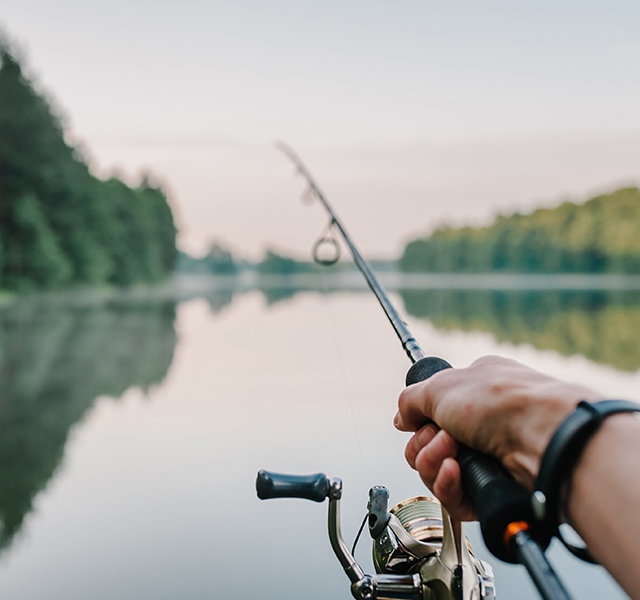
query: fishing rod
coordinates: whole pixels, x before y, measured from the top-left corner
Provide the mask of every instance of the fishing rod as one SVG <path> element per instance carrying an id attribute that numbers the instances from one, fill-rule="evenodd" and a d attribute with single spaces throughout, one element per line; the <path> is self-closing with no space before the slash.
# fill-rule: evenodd
<path id="1" fill-rule="evenodd" d="M 342 483 L 338 478 L 328 478 L 322 473 L 307 476 L 287 475 L 260 471 L 256 483 L 258 495 L 261 499 L 284 497 L 304 498 L 320 502 L 329 497 L 329 535 L 332 547 L 352 583 L 351 592 L 357 600 L 394 599 L 433 600 L 495 600 L 495 585 L 491 566 L 475 557 L 467 540 L 463 539 L 460 523 L 453 520 L 434 498 L 418 497 L 403 501 L 388 511 L 388 490 L 378 485 L 370 489 L 367 515 L 350 553 L 341 536 L 339 505 Z M 485 543 L 492 554 L 503 561 L 524 564 L 543 600 L 569 600 L 570 596 L 545 556 L 551 535 L 541 531 L 534 514 L 529 492 L 516 482 L 497 460 L 459 443 L 457 458 L 461 468 L 463 487 L 474 504 Z M 320 201 L 330 217 L 326 232 L 314 245 L 314 259 L 321 264 L 334 264 L 339 256 L 339 247 L 331 232 L 337 229 L 391 324 L 412 364 L 406 376 L 406 386 L 425 380 L 440 371 L 452 367 L 445 359 L 427 356 L 413 336 L 369 264 L 362 256 L 306 166 L 290 147 L 281 142 L 276 145 L 292 162 L 308 186 L 307 195 Z M 366 521 L 373 541 L 373 552 L 376 575 L 366 575 L 352 555 Z M 326 240 L 337 248 L 333 260 L 321 259 L 318 248 Z"/>
<path id="2" fill-rule="evenodd" d="M 352 241 L 349 235 L 306 167 L 292 149 L 280 141 L 275 146 L 292 161 L 300 175 L 305 178 L 310 191 L 325 208 L 331 219 L 328 226 L 328 231 L 335 225 L 348 247 L 358 268 L 364 276 L 367 283 L 380 304 L 388 319 L 401 342 L 403 348 L 413 363 L 427 357 L 411 334 L 404 321 L 390 300 L 387 294 L 370 265 L 362 256 Z M 318 243 L 314 248 L 314 257 L 319 263 L 332 264 L 336 261 L 327 261 L 319 260 L 316 252 L 319 248 Z"/>

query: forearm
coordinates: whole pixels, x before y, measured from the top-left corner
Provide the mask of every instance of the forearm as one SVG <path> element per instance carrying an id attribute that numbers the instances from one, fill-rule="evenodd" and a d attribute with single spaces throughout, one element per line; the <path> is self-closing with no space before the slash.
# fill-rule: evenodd
<path id="1" fill-rule="evenodd" d="M 626 414 L 609 417 L 588 443 L 575 469 L 570 483 L 567 509 L 570 522 L 586 542 L 591 553 L 614 577 L 631 597 L 640 598 L 640 508 L 640 477 L 638 473 L 638 458 L 640 454 L 640 417 Z"/>

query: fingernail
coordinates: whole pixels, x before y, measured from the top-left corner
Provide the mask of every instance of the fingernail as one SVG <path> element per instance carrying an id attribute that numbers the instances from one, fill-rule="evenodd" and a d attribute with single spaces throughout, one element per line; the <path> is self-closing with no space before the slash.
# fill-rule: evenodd
<path id="1" fill-rule="evenodd" d="M 435 436 L 439 430 L 435 425 L 428 425 L 419 432 L 417 436 L 417 441 L 420 447 L 423 447 L 429 443 Z"/>
<path id="2" fill-rule="evenodd" d="M 454 457 L 456 452 L 455 441 L 447 434 L 443 431 L 440 431 L 434 438 L 435 442 L 432 448 L 435 456 L 442 460 L 446 457 Z"/>
<path id="3" fill-rule="evenodd" d="M 401 414 L 397 413 L 396 414 L 393 421 L 394 425 L 397 429 L 400 429 L 401 427 L 401 420 L 400 415 Z"/>

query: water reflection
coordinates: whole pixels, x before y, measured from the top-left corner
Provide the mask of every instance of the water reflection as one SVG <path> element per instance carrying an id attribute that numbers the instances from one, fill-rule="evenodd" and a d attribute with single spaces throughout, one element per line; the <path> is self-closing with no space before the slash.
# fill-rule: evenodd
<path id="1" fill-rule="evenodd" d="M 490 333 L 499 341 L 505 341 L 515 344 L 530 344 L 540 350 L 554 350 L 565 356 L 581 355 L 595 362 L 628 371 L 640 370 L 640 345 L 635 334 L 640 328 L 640 290 L 612 287 L 600 289 L 470 289 L 464 286 L 457 289 L 403 289 L 400 284 L 398 290 L 404 302 L 406 314 L 430 320 L 435 325 L 446 330 L 481 331 Z M 294 282 L 282 280 L 258 282 L 258 288 L 270 306 L 293 297 L 298 293 L 312 291 L 322 294 L 343 292 L 371 294 L 358 274 L 355 279 L 347 273 L 333 278 L 312 277 L 300 278 Z M 235 294 L 243 291 L 229 289 L 223 301 L 231 303 Z M 222 297 L 218 291 L 217 310 L 220 310 Z"/>
<path id="2" fill-rule="evenodd" d="M 456 289 L 404 289 L 398 288 L 405 305 L 405 311 L 409 315 L 430 320 L 435 325 L 446 330 L 481 331 L 490 333 L 499 341 L 505 341 L 515 344 L 530 344 L 539 350 L 554 350 L 566 356 L 581 355 L 595 362 L 628 371 L 640 370 L 640 345 L 635 334 L 640 328 L 640 289 L 470 289 L 463 287 Z M 343 275 L 325 280 L 317 276 L 293 279 L 282 278 L 260 280 L 252 288 L 231 287 L 199 292 L 207 300 L 213 312 L 218 313 L 242 293 L 258 289 L 269 307 L 290 299 L 300 293 L 312 291 L 321 295 L 342 292 L 371 294 L 360 276 Z"/>
<path id="3" fill-rule="evenodd" d="M 66 441 L 71 429 L 91 407 L 97 397 L 105 395 L 117 397 L 132 385 L 147 388 L 162 381 L 172 361 L 176 340 L 174 325 L 175 307 L 174 302 L 138 303 L 113 303 L 97 306 L 77 306 L 33 301 L 0 310 L 0 380 L 2 384 L 0 407 L 0 517 L 2 521 L 0 548 L 8 547 L 32 507 L 34 497 L 50 480 L 61 462 Z"/>
<path id="4" fill-rule="evenodd" d="M 48 483 L 60 463 L 69 432 L 102 394 L 117 397 L 132 386 L 146 388 L 163 380 L 172 361 L 176 340 L 175 324 L 176 300 L 151 302 L 124 301 L 88 306 L 61 303 L 31 302 L 0 310 L 0 379 L 2 383 L 2 401 L 0 405 L 0 549 L 8 546 L 31 508 L 34 496 Z M 597 362 L 630 371 L 640 370 L 640 349 L 635 332 L 640 330 L 640 292 L 617 290 L 602 291 L 522 290 L 405 290 L 400 292 L 407 314 L 429 320 L 444 330 L 488 331 L 499 340 L 553 350 L 567 356 L 579 354 Z M 212 289 L 194 294 L 205 298 L 213 314 L 218 314 L 247 290 L 229 288 Z M 260 289 L 268 305 L 273 305 L 311 287 L 278 284 Z M 333 289 L 315 289 L 320 293 L 330 293 Z"/>
<path id="5" fill-rule="evenodd" d="M 208 304 L 212 314 L 216 315 L 223 311 L 228 306 L 232 303 L 235 295 L 233 289 L 222 289 L 220 290 L 213 290 L 207 293 L 203 293 L 202 297 Z"/>
<path id="6" fill-rule="evenodd" d="M 55 306 L 48 302 L 0 309 L 0 515 L 5 525 L 2 547 L 13 544 L 0 560 L 0 596 L 10 598 L 47 599 L 176 598 L 243 598 L 251 596 L 251 582 L 260 581 L 260 595 L 266 599 L 296 597 L 313 576 L 312 598 L 348 598 L 348 584 L 326 541 L 326 507 L 304 502 L 258 503 L 252 483 L 259 468 L 296 472 L 322 471 L 343 477 L 347 488 L 343 513 L 344 535 L 353 540 L 371 484 L 388 485 L 395 503 L 424 489 L 402 459 L 405 437 L 392 430 L 391 419 L 407 361 L 360 277 L 347 285 L 291 285 L 275 280 L 260 286 L 211 285 L 177 290 L 154 302 L 125 300 L 87 307 L 71 297 Z M 566 333 L 549 322 L 555 313 L 575 339 L 579 331 L 586 339 L 567 348 L 618 345 L 630 336 L 640 303 L 635 294 L 414 291 L 402 293 L 408 313 L 433 320 L 442 330 L 415 322 L 415 333 L 437 353 L 460 361 L 465 352 L 477 355 L 500 351 L 491 336 L 451 336 L 449 328 L 486 330 L 501 338 L 530 343 L 545 330 L 560 339 Z M 515 357 L 548 372 L 581 381 L 593 371 L 605 390 L 635 385 L 638 377 L 548 356 L 525 346 L 513 349 Z M 556 562 L 578 596 L 620 597 L 603 576 L 563 555 Z M 523 571 L 493 561 L 501 597 L 536 598 Z M 118 404 L 94 399 L 104 395 L 119 397 L 130 387 L 152 388 L 147 398 L 133 391 Z M 474 529 L 470 529 L 478 556 L 489 559 Z M 368 548 L 362 543 L 358 558 L 370 569 Z M 368 353 L 350 352 L 354 340 L 361 340 Z M 69 432 L 87 415 L 82 427 L 69 440 Z M 609 312 L 618 314 L 619 326 L 610 322 Z M 246 559 L 248 547 L 259 560 Z M 66 451 L 66 469 L 58 468 Z"/>
<path id="7" fill-rule="evenodd" d="M 640 346 L 636 333 L 640 326 L 640 292 L 620 290 L 581 291 L 545 290 L 411 290 L 401 292 L 408 314 L 428 319 L 437 326 L 448 330 L 483 331 L 491 333 L 500 341 L 508 341 L 516 344 L 527 343 L 538 349 L 554 350 L 566 356 L 581 355 L 596 362 L 613 366 L 623 370 L 634 371 L 640 369 Z"/>

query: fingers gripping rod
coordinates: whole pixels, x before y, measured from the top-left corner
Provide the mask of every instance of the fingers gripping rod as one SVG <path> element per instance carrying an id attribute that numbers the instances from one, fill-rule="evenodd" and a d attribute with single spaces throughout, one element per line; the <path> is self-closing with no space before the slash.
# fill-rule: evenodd
<path id="1" fill-rule="evenodd" d="M 536 532 L 536 520 L 531 507 L 529 493 L 515 481 L 499 462 L 492 458 L 460 444 L 457 458 L 461 468 L 463 487 L 475 506 L 485 543 L 490 551 L 498 558 L 505 561 L 524 565 L 544 600 L 570 600 L 570 596 L 547 560 L 544 551 L 550 540 Z M 330 225 L 337 228 L 348 247 L 358 268 L 380 304 L 412 363 L 406 377 L 406 384 L 410 385 L 427 379 L 437 372 L 452 367 L 448 362 L 440 358 L 426 356 L 392 303 L 368 262 L 363 258 L 305 165 L 292 149 L 280 141 L 275 146 L 290 159 L 298 172 L 306 181 L 310 190 L 330 215 Z M 518 529 L 516 535 L 506 535 L 516 524 Z"/>

